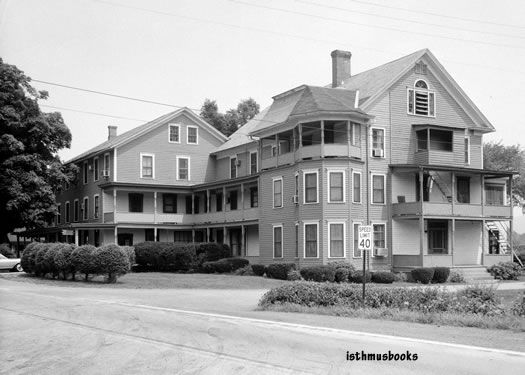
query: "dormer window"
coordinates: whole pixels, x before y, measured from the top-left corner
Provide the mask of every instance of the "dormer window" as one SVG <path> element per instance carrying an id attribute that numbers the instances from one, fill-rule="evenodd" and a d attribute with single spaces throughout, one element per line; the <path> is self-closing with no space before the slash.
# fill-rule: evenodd
<path id="1" fill-rule="evenodd" d="M 428 84 L 423 80 L 417 80 L 414 85 L 414 88 L 409 88 L 407 91 L 407 113 L 413 115 L 423 116 L 430 117 L 435 117 L 435 93 L 429 90 Z"/>

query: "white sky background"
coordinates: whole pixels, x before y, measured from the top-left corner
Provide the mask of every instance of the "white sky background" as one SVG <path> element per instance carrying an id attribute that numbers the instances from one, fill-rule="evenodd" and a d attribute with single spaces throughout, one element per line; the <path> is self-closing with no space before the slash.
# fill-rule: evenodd
<path id="1" fill-rule="evenodd" d="M 477 0 L 388 0 L 283 0 L 277 1 L 233 0 L 126 0 L 0 0 L 0 55 L 7 63 L 16 65 L 34 79 L 198 109 L 206 98 L 216 99 L 222 112 L 234 106 L 243 98 L 253 97 L 263 108 L 271 103 L 271 97 L 301 84 L 324 85 L 331 82 L 331 50 L 341 49 L 352 51 L 352 74 L 360 72 L 424 48 L 430 49 L 497 129 L 484 140 L 502 140 L 504 144 L 525 144 L 525 123 L 521 110 L 525 104 L 525 2 L 518 0 L 481 1 Z M 147 121 L 173 110 L 172 108 L 97 95 L 34 82 L 35 88 L 48 90 L 51 96 L 46 105 Z M 59 153 L 66 160 L 107 139 L 107 125 L 117 125 L 119 134 L 143 122 L 60 110 L 73 135 L 72 148 Z M 525 216 L 516 217 L 515 229 L 525 233 Z M 462 19 L 440 17 L 423 12 L 445 15 Z M 288 10 L 288 12 L 266 9 L 259 6 Z M 393 9 L 384 6 L 408 9 L 413 11 Z"/>

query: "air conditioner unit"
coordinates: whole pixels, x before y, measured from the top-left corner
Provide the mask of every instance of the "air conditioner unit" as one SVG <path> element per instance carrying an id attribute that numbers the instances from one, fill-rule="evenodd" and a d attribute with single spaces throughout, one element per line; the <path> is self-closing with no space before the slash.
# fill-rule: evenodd
<path id="1" fill-rule="evenodd" d="M 298 204 L 299 203 L 299 199 L 298 195 L 293 195 L 292 200 L 294 204 Z"/>
<path id="2" fill-rule="evenodd" d="M 108 170 L 103 170 L 102 173 L 103 177 L 107 177 L 106 178 L 110 176 L 110 171 Z"/>
<path id="3" fill-rule="evenodd" d="M 374 248 L 374 256 L 383 257 L 389 256 L 388 255 L 388 249 L 386 248 Z"/>
<path id="4" fill-rule="evenodd" d="M 372 156 L 375 157 L 384 157 L 384 151 L 383 149 L 375 148 L 372 151 Z"/>

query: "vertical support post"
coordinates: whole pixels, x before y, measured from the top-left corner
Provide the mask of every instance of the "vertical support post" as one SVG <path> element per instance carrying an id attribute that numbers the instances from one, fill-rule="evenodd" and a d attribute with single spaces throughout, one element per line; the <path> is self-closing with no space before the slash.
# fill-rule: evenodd
<path id="1" fill-rule="evenodd" d="M 481 188 L 481 211 L 482 217 L 484 217 L 485 205 L 485 176 L 483 175 L 482 174 L 480 178 Z"/>
<path id="2" fill-rule="evenodd" d="M 241 183 L 241 206 L 242 204 L 241 208 L 243 211 L 245 207 L 244 198 L 244 183 Z M 243 214 L 244 216 L 244 213 Z"/>
<path id="3" fill-rule="evenodd" d="M 154 197 L 154 223 L 157 223 L 157 191 L 154 191 L 153 195 Z"/>
<path id="4" fill-rule="evenodd" d="M 221 243 L 226 244 L 227 236 L 227 229 L 224 225 L 223 230 L 223 242 Z"/>
<path id="5" fill-rule="evenodd" d="M 325 147 L 324 134 L 324 120 L 321 120 L 321 153 L 321 157 L 323 158 L 325 154 L 324 145 Z"/>
<path id="6" fill-rule="evenodd" d="M 452 203 L 452 215 L 456 214 L 455 213 L 456 192 L 456 176 L 455 172 L 451 172 L 451 185 Z"/>
<path id="7" fill-rule="evenodd" d="M 513 177 L 511 174 L 509 177 L 509 198 L 510 214 L 508 239 L 510 250 L 511 257 L 510 261 L 512 261 L 514 256 L 513 253 L 514 248 L 513 247 Z"/>
<path id="8" fill-rule="evenodd" d="M 451 251 L 452 261 L 452 265 L 454 265 L 454 256 L 455 248 L 456 224 L 456 220 L 453 218 L 451 222 Z"/>
<path id="9" fill-rule="evenodd" d="M 208 212 L 211 212 L 211 194 L 210 189 L 208 189 L 206 190 L 207 202 Z"/>
<path id="10" fill-rule="evenodd" d="M 206 229 L 206 242 L 210 242 L 210 229 L 208 226 Z"/>
<path id="11" fill-rule="evenodd" d="M 481 232 L 482 238 L 481 236 L 482 244 L 481 263 L 483 266 L 484 264 L 485 254 L 489 252 L 486 249 L 486 222 L 484 218 L 482 220 L 482 229 L 481 227 L 482 234 Z"/>
<path id="12" fill-rule="evenodd" d="M 192 209 L 191 213 L 194 214 L 196 210 L 195 209 L 195 194 L 196 193 L 192 192 L 191 197 L 191 203 Z"/>
<path id="13" fill-rule="evenodd" d="M 424 204 L 423 206 L 424 198 L 423 180 L 424 176 L 423 169 L 419 169 L 419 177 L 420 185 L 419 183 L 420 211 L 419 221 L 420 241 L 420 262 L 422 267 L 424 263 L 423 258 L 424 260 L 424 215 L 423 210 Z"/>
<path id="14" fill-rule="evenodd" d="M 352 134 L 351 129 L 352 125 L 351 121 L 346 121 L 347 125 L 347 146 L 348 154 L 349 158 L 351 155 L 351 151 L 352 139 L 351 140 Z"/>
<path id="15" fill-rule="evenodd" d="M 118 245 L 118 229 L 116 225 L 115 224 L 114 231 L 114 243 Z"/>
<path id="16" fill-rule="evenodd" d="M 246 240 L 245 236 L 246 234 L 245 229 L 245 225 L 241 225 L 241 256 L 246 256 Z"/>
<path id="17" fill-rule="evenodd" d="M 276 154 L 276 161 L 275 166 L 276 168 L 279 164 L 280 144 L 279 146 L 279 134 L 276 134 L 275 136 Z"/>
<path id="18" fill-rule="evenodd" d="M 113 222 L 116 223 L 117 221 L 117 191 L 115 188 L 113 191 Z"/>
<path id="19" fill-rule="evenodd" d="M 154 227 L 154 242 L 157 242 L 158 240 L 158 228 L 156 227 Z"/>
<path id="20" fill-rule="evenodd" d="M 192 243 L 195 244 L 195 229 L 192 229 Z"/>
<path id="21" fill-rule="evenodd" d="M 223 212 L 226 212 L 226 188 L 227 187 L 223 186 L 223 191 L 222 198 L 223 202 L 222 209 L 223 207 Z"/>

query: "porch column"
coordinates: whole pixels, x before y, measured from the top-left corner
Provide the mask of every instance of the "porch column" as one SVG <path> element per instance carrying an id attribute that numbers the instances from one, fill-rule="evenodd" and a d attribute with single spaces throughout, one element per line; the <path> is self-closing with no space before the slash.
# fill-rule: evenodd
<path id="1" fill-rule="evenodd" d="M 152 228 L 154 229 L 154 242 L 157 242 L 158 240 L 158 231 L 157 227 Z"/>
<path id="2" fill-rule="evenodd" d="M 192 243 L 195 244 L 195 229 L 192 229 Z"/>
<path id="3" fill-rule="evenodd" d="M 485 236 L 486 228 L 486 223 L 485 219 L 482 219 L 482 226 L 481 230 L 482 230 L 481 236 L 482 246 L 481 261 L 481 265 L 484 265 L 484 259 L 486 251 L 486 234 Z"/>
<path id="4" fill-rule="evenodd" d="M 206 242 L 210 242 L 210 229 L 208 226 L 206 229 Z"/>
<path id="5" fill-rule="evenodd" d="M 301 149 L 303 145 L 302 144 L 302 124 L 300 124 L 298 125 L 299 141 L 299 146 Z"/>
<path id="6" fill-rule="evenodd" d="M 226 212 L 226 188 L 227 187 L 223 186 L 223 193 L 222 197 L 223 203 L 222 208 L 224 209 L 221 211 Z"/>
<path id="7" fill-rule="evenodd" d="M 74 229 L 74 237 L 75 245 L 78 246 L 79 244 L 79 231 L 78 229 Z"/>
<path id="8" fill-rule="evenodd" d="M 157 193 L 155 190 L 153 194 L 154 198 L 154 223 L 158 222 L 157 221 Z"/>
<path id="9" fill-rule="evenodd" d="M 510 203 L 509 201 L 510 211 L 510 218 L 509 225 L 508 240 L 510 248 L 511 258 L 511 262 L 513 259 L 513 252 L 514 248 L 513 243 L 513 181 L 512 174 L 509 178 L 509 197 Z"/>
<path id="10" fill-rule="evenodd" d="M 480 181 L 481 185 L 481 211 L 482 217 L 484 217 L 485 201 L 485 179 L 484 175 L 481 175 Z"/>
<path id="11" fill-rule="evenodd" d="M 206 191 L 208 212 L 211 212 L 211 194 L 210 189 L 207 189 Z"/>
<path id="12" fill-rule="evenodd" d="M 347 145 L 348 155 L 350 158 L 351 152 L 351 146 L 352 142 L 351 137 L 351 128 L 352 124 L 350 121 L 346 121 L 347 125 Z"/>
<path id="13" fill-rule="evenodd" d="M 321 157 L 324 157 L 325 152 L 324 149 L 324 120 L 321 120 Z"/>
<path id="14" fill-rule="evenodd" d="M 195 194 L 193 191 L 191 195 L 192 199 L 191 197 L 192 205 L 192 212 L 190 213 L 194 214 L 195 212 Z"/>
<path id="15" fill-rule="evenodd" d="M 113 218 L 113 222 L 116 223 L 117 221 L 117 191 L 115 188 L 113 191 L 113 213 L 114 217 Z"/>
<path id="16" fill-rule="evenodd" d="M 116 225 L 115 224 L 114 233 L 114 243 L 118 245 L 118 229 Z"/>
<path id="17" fill-rule="evenodd" d="M 455 172 L 451 172 L 451 183 L 452 205 L 452 215 L 456 214 L 455 213 L 455 208 L 456 194 L 455 189 L 456 191 L 456 176 Z"/>
<path id="18" fill-rule="evenodd" d="M 243 225 L 241 225 L 241 256 L 246 256 L 246 249 L 245 232 L 245 226 Z"/>
<path id="19" fill-rule="evenodd" d="M 423 258 L 424 260 L 424 222 L 423 207 L 424 197 L 423 180 L 424 176 L 423 169 L 419 169 L 419 182 L 420 180 L 419 189 L 419 194 L 420 200 L 419 199 L 420 212 L 419 221 L 420 243 L 420 261 L 422 267 L 424 263 Z"/>
<path id="20" fill-rule="evenodd" d="M 245 207 L 244 198 L 244 183 L 241 183 L 241 204 L 242 204 L 241 208 L 243 211 Z"/>
<path id="21" fill-rule="evenodd" d="M 227 228 L 225 227 L 223 227 L 223 244 L 226 244 L 227 236 Z"/>
<path id="22" fill-rule="evenodd" d="M 276 151 L 276 161 L 275 165 L 276 167 L 280 164 L 278 162 L 279 160 L 280 149 L 279 140 L 279 134 L 277 134 L 275 135 Z"/>
<path id="23" fill-rule="evenodd" d="M 452 261 L 452 265 L 454 265 L 454 259 L 455 241 L 455 234 L 456 226 L 455 228 L 456 221 L 453 217 L 452 221 L 451 230 L 452 234 L 451 243 L 451 251 Z"/>

